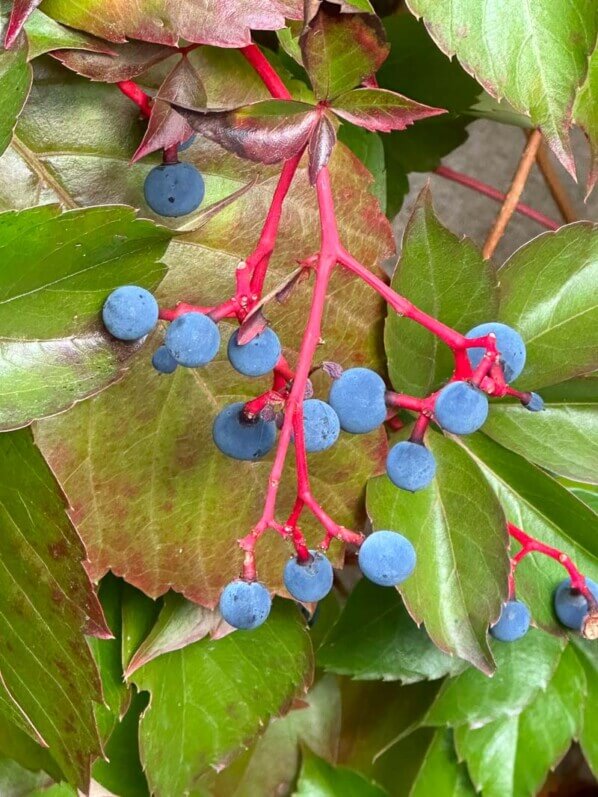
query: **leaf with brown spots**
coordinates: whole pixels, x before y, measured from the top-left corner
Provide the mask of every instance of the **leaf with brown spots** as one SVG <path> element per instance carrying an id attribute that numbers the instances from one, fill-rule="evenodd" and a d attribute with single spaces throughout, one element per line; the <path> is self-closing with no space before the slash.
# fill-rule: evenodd
<path id="1" fill-rule="evenodd" d="M 0 435 L 0 637 L 0 712 L 33 738 L 47 747 L 68 780 L 85 791 L 89 781 L 91 760 L 102 753 L 94 717 L 94 704 L 102 700 L 99 677 L 93 658 L 83 636 L 84 627 L 104 635 L 108 634 L 100 607 L 82 563 L 86 556 L 84 547 L 66 516 L 63 496 L 27 431 Z"/>

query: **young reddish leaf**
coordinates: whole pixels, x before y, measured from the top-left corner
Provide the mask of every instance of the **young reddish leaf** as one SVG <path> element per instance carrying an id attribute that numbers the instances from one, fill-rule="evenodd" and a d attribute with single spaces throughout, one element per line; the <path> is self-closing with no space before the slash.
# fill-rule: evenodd
<path id="1" fill-rule="evenodd" d="M 175 46 L 183 39 L 191 42 L 215 45 L 221 47 L 242 47 L 251 43 L 251 30 L 276 30 L 285 26 L 285 18 L 302 19 L 303 0 L 194 0 L 139 0 L 133 4 L 126 0 L 87 0 L 77 3 L 67 0 L 45 0 L 44 11 L 51 16 L 69 26 L 92 33 L 108 41 L 123 42 L 130 38 Z"/>
<path id="2" fill-rule="evenodd" d="M 340 14 L 333 11 L 323 5 L 302 34 L 300 41 L 304 64 L 317 97 L 323 99 L 332 97 L 356 87 L 366 78 L 374 74 L 387 57 L 389 50 L 382 24 L 376 16 L 369 14 Z"/>
<path id="3" fill-rule="evenodd" d="M 311 185 L 315 185 L 319 173 L 327 164 L 331 155 L 336 139 L 336 133 L 333 125 L 326 115 L 322 115 L 319 119 L 317 124 L 310 138 L 309 145 L 309 177 Z"/>
<path id="4" fill-rule="evenodd" d="M 239 345 L 244 345 L 248 343 L 259 334 L 267 327 L 268 322 L 261 308 L 259 308 L 256 312 L 252 312 L 239 327 L 237 338 Z"/>
<path id="5" fill-rule="evenodd" d="M 318 119 L 318 112 L 316 108 L 305 103 L 281 100 L 266 100 L 229 111 L 203 112 L 186 108 L 174 103 L 174 108 L 190 125 L 196 131 L 243 158 L 268 164 L 276 163 L 286 160 L 300 152 L 306 145 Z"/>
<path id="6" fill-rule="evenodd" d="M 173 68 L 160 87 L 156 100 L 153 105 L 147 129 L 142 141 L 131 161 L 136 162 L 151 152 L 161 149 L 166 149 L 186 140 L 193 134 L 193 130 L 185 119 L 173 110 L 170 103 L 178 103 L 193 107 L 205 106 L 207 98 L 200 76 L 187 57 L 182 57 Z"/>
<path id="7" fill-rule="evenodd" d="M 331 107 L 337 115 L 348 121 L 372 131 L 387 132 L 394 130 L 403 130 L 418 120 L 446 113 L 444 109 L 434 108 L 417 102 L 392 91 L 374 88 L 361 88 L 345 93 L 336 98 Z"/>
<path id="8" fill-rule="evenodd" d="M 9 20 L 4 37 L 4 47 L 9 50 L 16 40 L 25 23 L 28 18 L 41 2 L 41 0 L 14 0 Z"/>
<path id="9" fill-rule="evenodd" d="M 160 45 L 138 42 L 130 42 L 124 45 L 114 44 L 109 46 L 108 52 L 87 52 L 82 50 L 66 49 L 57 50 L 51 54 L 69 69 L 89 79 L 106 83 L 118 82 L 132 79 L 140 75 L 156 64 L 173 55 L 174 51 L 168 47 Z"/>

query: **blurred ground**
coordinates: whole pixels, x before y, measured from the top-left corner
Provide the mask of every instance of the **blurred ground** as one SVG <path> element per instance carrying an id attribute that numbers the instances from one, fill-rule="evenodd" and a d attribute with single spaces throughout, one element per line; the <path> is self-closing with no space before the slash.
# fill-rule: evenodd
<path id="1" fill-rule="evenodd" d="M 504 192 L 508 188 L 525 143 L 524 135 L 519 128 L 481 120 L 469 125 L 469 140 L 443 160 L 443 165 L 483 181 Z M 393 224 L 399 244 L 411 207 L 423 185 L 430 179 L 436 211 L 443 223 L 456 234 L 465 234 L 481 246 L 498 212 L 500 205 L 476 192 L 435 175 L 411 174 L 409 178 L 411 190 Z M 553 159 L 560 177 L 574 203 L 580 219 L 598 220 L 598 186 L 585 204 L 583 200 L 589 159 L 588 145 L 582 133 L 576 129 L 572 138 L 578 166 L 579 180 L 578 186 L 561 166 Z M 516 249 L 531 238 L 544 231 L 542 225 L 515 213 L 494 258 L 499 265 Z M 564 223 L 538 168 L 534 165 L 521 201 L 560 223 Z"/>

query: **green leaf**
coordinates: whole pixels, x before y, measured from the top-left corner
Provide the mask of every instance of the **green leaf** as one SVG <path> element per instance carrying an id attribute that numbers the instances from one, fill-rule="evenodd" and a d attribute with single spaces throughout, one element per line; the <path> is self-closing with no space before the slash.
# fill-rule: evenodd
<path id="1" fill-rule="evenodd" d="M 219 773 L 210 772 L 199 779 L 201 794 L 212 797 L 262 797 L 290 792 L 300 766 L 300 749 L 303 744 L 317 755 L 327 760 L 334 760 L 337 754 L 341 716 L 340 693 L 336 677 L 324 676 L 314 686 L 296 708 L 281 718 L 275 718 L 269 724 L 265 732 L 247 752 L 243 753 Z"/>
<path id="2" fill-rule="evenodd" d="M 153 601 L 141 592 L 128 584 L 124 584 L 122 595 L 122 660 L 124 670 L 128 667 L 132 657 L 142 643 L 153 629 L 162 609 L 163 601 Z"/>
<path id="3" fill-rule="evenodd" d="M 105 52 L 112 47 L 85 34 L 65 27 L 46 15 L 37 8 L 26 21 L 24 28 L 27 35 L 28 49 L 28 59 L 31 60 L 45 53 L 62 49 L 71 50 L 80 50 L 98 53 Z M 107 59 L 112 56 L 103 56 Z"/>
<path id="4" fill-rule="evenodd" d="M 501 447 L 482 434 L 457 439 L 458 444 L 468 451 L 479 466 L 500 500 L 508 520 L 535 537 L 569 555 L 579 568 L 591 578 L 598 579 L 598 516 L 570 492 L 543 471 L 522 457 Z M 562 633 L 564 629 L 555 619 L 552 608 L 552 592 L 567 573 L 560 564 L 542 554 L 531 554 L 517 568 L 516 584 L 518 596 L 529 605 L 535 623 L 551 632 Z"/>
<path id="5" fill-rule="evenodd" d="M 506 584 L 509 566 L 506 550 L 506 529 L 501 507 L 476 465 L 452 440 L 430 431 L 425 442 L 436 458 L 437 470 L 433 484 L 416 494 L 397 489 L 385 474 L 370 481 L 367 490 L 367 508 L 374 528 L 396 530 L 410 539 L 416 549 L 417 563 L 414 573 L 401 585 L 400 590 L 410 614 L 418 623 L 423 622 L 430 637 L 441 649 L 465 659 L 488 674 L 493 671 L 493 661 L 487 641 L 487 627 L 498 618 L 502 601 L 506 596 Z"/>
<path id="6" fill-rule="evenodd" d="M 42 772 L 32 772 L 20 766 L 17 762 L 7 758 L 2 758 L 0 761 L 0 793 L 5 797 L 25 797 L 38 787 L 42 787 L 51 781 L 48 775 Z"/>
<path id="7" fill-rule="evenodd" d="M 587 180 L 587 195 L 592 191 L 598 179 L 598 48 L 595 48 L 590 59 L 587 76 L 577 95 L 573 109 L 573 117 L 575 122 L 582 127 L 589 141 L 592 161 Z"/>
<path id="8" fill-rule="evenodd" d="M 63 499 L 52 476 L 27 431 L 0 436 L 0 593 L 3 607 L 0 613 L 0 670 L 2 677 L 0 712 L 6 717 L 7 700 L 22 719 L 19 727 L 47 747 L 68 780 L 84 790 L 89 782 L 90 761 L 102 753 L 93 713 L 94 701 L 101 702 L 100 678 L 82 632 L 84 623 L 91 633 L 106 634 L 102 613 L 82 564 L 86 551 L 66 517 Z"/>
<path id="9" fill-rule="evenodd" d="M 366 78 L 376 73 L 388 55 L 389 49 L 386 41 L 383 27 L 379 19 L 371 14 L 334 14 L 322 5 L 317 13 L 299 39 L 304 63 L 317 99 L 332 98 L 357 86 Z"/>
<path id="10" fill-rule="evenodd" d="M 541 390 L 545 409 L 538 413 L 531 413 L 519 403 L 503 402 L 492 404 L 488 419 L 484 425 L 484 432 L 499 443 L 537 464 L 562 476 L 595 483 L 598 478 L 596 466 L 598 459 L 598 417 L 596 413 L 596 405 L 598 401 L 598 379 L 587 378 L 575 380 Z"/>
<path id="11" fill-rule="evenodd" d="M 598 318 L 593 289 L 598 278 L 598 226 L 585 222 L 579 222 L 541 235 L 518 250 L 499 271 L 500 293 L 499 320 L 512 326 L 520 332 L 526 344 L 527 358 L 524 372 L 517 382 L 519 389 L 536 389 L 588 373 L 598 368 Z"/>
<path id="12" fill-rule="evenodd" d="M 338 139 L 344 144 L 358 157 L 374 178 L 374 182 L 370 190 L 380 204 L 382 210 L 386 210 L 386 170 L 384 150 L 381 136 L 375 133 L 353 125 L 341 125 L 337 133 Z"/>
<path id="13" fill-rule="evenodd" d="M 539 630 L 531 629 L 525 637 L 514 643 L 494 642 L 492 648 L 496 663 L 496 671 L 491 680 L 475 669 L 471 668 L 454 678 L 445 680 L 434 702 L 424 720 L 424 725 L 481 727 L 521 711 L 532 702 L 538 693 L 546 689 L 560 660 L 564 642 Z"/>
<path id="14" fill-rule="evenodd" d="M 598 778 L 598 661 L 596 645 L 578 636 L 573 636 L 571 643 L 586 675 L 587 687 L 587 693 L 584 705 L 584 713 L 579 740 L 584 756 L 594 775 Z"/>
<path id="15" fill-rule="evenodd" d="M 475 325 L 493 318 L 497 309 L 496 276 L 492 265 L 483 260 L 477 247 L 467 239 L 460 239 L 441 225 L 434 212 L 430 188 L 424 188 L 416 203 L 404 234 L 401 254 L 392 279 L 392 287 L 419 307 L 444 323 L 465 333 Z M 385 326 L 385 344 L 391 381 L 396 390 L 417 395 L 425 395 L 437 389 L 451 374 L 454 367 L 452 351 L 435 336 L 412 321 L 389 311 Z"/>
<path id="16" fill-rule="evenodd" d="M 409 793 L 410 797 L 427 797 L 432 794 L 447 797 L 472 797 L 476 794 L 465 769 L 457 760 L 454 749 L 453 734 L 449 731 L 438 730 L 432 737 L 413 784 Z"/>
<path id="17" fill-rule="evenodd" d="M 183 793 L 191 787 L 198 777 L 213 767 L 219 767 L 257 736 L 266 721 L 288 709 L 294 697 L 305 692 L 312 678 L 311 643 L 296 607 L 287 603 L 275 605 L 268 622 L 253 632 L 237 632 L 217 641 L 203 640 L 178 651 L 159 657 L 136 672 L 133 679 L 137 687 L 151 693 L 151 702 L 140 723 L 141 759 L 153 794 L 158 796 Z"/>
<path id="18" fill-rule="evenodd" d="M 409 616 L 396 590 L 379 587 L 364 579 L 353 590 L 339 619 L 326 638 L 317 655 L 318 665 L 326 670 L 362 680 L 398 680 L 407 684 L 423 680 L 433 680 L 458 673 L 464 667 L 463 663 L 442 653 L 431 641 L 425 631 L 417 626 Z"/>
<path id="19" fill-rule="evenodd" d="M 548 774 L 563 756 L 580 730 L 585 701 L 586 681 L 585 672 L 570 644 L 563 652 L 557 666 L 544 690 L 540 690 L 529 704 L 521 710 L 479 728 L 458 727 L 455 732 L 455 743 L 460 759 L 466 762 L 477 791 L 482 791 L 485 797 L 523 797 L 538 793 Z"/>
<path id="20" fill-rule="evenodd" d="M 20 35 L 16 42 L 10 50 L 0 49 L 0 155 L 4 152 L 10 143 L 15 125 L 29 94 L 32 80 L 32 71 L 27 61 L 27 46 L 24 35 Z M 0 41 L 4 41 L 4 25 L 6 18 L 0 17 Z"/>
<path id="21" fill-rule="evenodd" d="M 31 773 L 41 773 L 45 780 L 60 780 L 64 778 L 61 770 L 47 748 L 42 747 L 38 742 L 33 740 L 30 735 L 8 720 L 0 710 L 0 754 L 14 762 Z"/>
<path id="22" fill-rule="evenodd" d="M 139 347 L 119 343 L 103 330 L 99 317 L 103 302 L 112 289 L 126 282 L 154 288 L 166 270 L 160 262 L 170 236 L 167 230 L 137 219 L 132 209 L 121 207 L 104 207 L 60 213 L 56 205 L 0 214 L 0 255 L 4 264 L 0 278 L 0 360 L 4 379 L 0 394 L 0 428 L 7 429 L 25 425 L 32 420 L 64 410 L 77 401 L 101 390 L 121 375 L 129 357 Z"/>
<path id="23" fill-rule="evenodd" d="M 335 767 L 307 750 L 303 751 L 303 762 L 297 786 L 293 793 L 294 797 L 347 797 L 383 797 L 387 793 L 376 784 L 368 780 L 361 773 L 342 767 Z"/>
<path id="24" fill-rule="evenodd" d="M 299 19 L 302 15 L 302 3 L 297 0 L 261 0 L 255 3 L 248 3 L 244 0 L 219 0 L 216 8 L 200 2 L 183 8 L 177 0 L 141 0 L 133 7 L 125 0 L 83 0 L 75 4 L 68 0 L 44 0 L 42 8 L 46 13 L 69 26 L 83 30 L 110 41 L 122 42 L 129 38 L 176 46 L 182 38 L 192 42 L 216 45 L 220 47 L 242 47 L 251 43 L 250 29 L 261 30 L 276 30 L 285 26 L 285 17 Z"/>
<path id="25" fill-rule="evenodd" d="M 456 54 L 462 65 L 493 96 L 499 99 L 504 97 L 516 110 L 529 115 L 535 126 L 541 127 L 554 152 L 565 167 L 574 175 L 575 169 L 569 138 L 573 102 L 578 89 L 584 80 L 588 69 L 588 58 L 595 45 L 597 25 L 594 3 L 590 0 L 576 0 L 556 7 L 551 0 L 538 0 L 532 5 L 515 0 L 489 0 L 484 5 L 475 0 L 408 0 L 408 7 L 418 18 L 422 17 L 431 35 L 443 52 L 451 57 Z"/>
<path id="26" fill-rule="evenodd" d="M 383 89 L 373 88 L 359 88 L 342 94 L 333 101 L 332 108 L 337 115 L 352 123 L 372 131 L 387 132 L 394 130 L 402 130 L 420 120 L 444 113 L 443 109 L 429 107 L 416 102 L 398 93 Z"/>

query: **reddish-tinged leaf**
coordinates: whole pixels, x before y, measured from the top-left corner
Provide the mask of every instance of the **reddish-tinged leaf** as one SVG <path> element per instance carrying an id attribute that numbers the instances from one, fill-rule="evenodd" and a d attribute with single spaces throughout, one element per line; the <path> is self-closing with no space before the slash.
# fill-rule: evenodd
<path id="1" fill-rule="evenodd" d="M 315 93 L 318 98 L 330 98 L 354 88 L 366 78 L 375 73 L 387 57 L 389 51 L 383 26 L 379 19 L 373 14 L 340 14 L 323 5 L 312 20 L 300 38 L 300 42 L 304 65 L 307 71 Z"/>
<path id="2" fill-rule="evenodd" d="M 6 29 L 4 40 L 4 46 L 7 50 L 13 45 L 22 29 L 27 19 L 31 14 L 40 4 L 42 0 L 14 0 L 8 25 Z"/>
<path id="3" fill-rule="evenodd" d="M 343 119 L 372 131 L 387 132 L 394 130 L 403 130 L 418 120 L 446 113 L 444 109 L 434 108 L 417 102 L 392 91 L 375 88 L 361 88 L 346 93 L 336 98 L 333 104 L 333 111 Z"/>
<path id="4" fill-rule="evenodd" d="M 318 119 L 318 112 L 315 107 L 301 102 L 278 100 L 266 100 L 229 111 L 203 112 L 176 105 L 172 105 L 189 123 L 194 130 L 239 156 L 250 160 L 268 164 L 276 163 L 286 160 L 300 152 L 306 145 Z"/>
<path id="5" fill-rule="evenodd" d="M 330 0 L 328 1 L 338 6 L 341 12 L 346 13 L 358 13 L 362 12 L 372 14 L 376 13 L 369 0 L 354 0 L 354 2 L 347 2 L 344 0 Z M 305 0 L 304 19 L 304 24 L 308 25 L 316 15 L 322 4 L 323 0 Z"/>
<path id="6" fill-rule="evenodd" d="M 285 18 L 302 19 L 303 0 L 138 0 L 134 4 L 127 0 L 80 0 L 76 3 L 71 0 L 44 0 L 44 11 L 56 19 L 72 27 L 84 30 L 110 41 L 123 42 L 129 38 L 176 46 L 181 39 L 197 43 L 211 44 L 222 47 L 241 47 L 251 43 L 251 30 L 275 30 L 285 27 Z"/>
<path id="7" fill-rule="evenodd" d="M 320 118 L 311 136 L 309 143 L 309 177 L 311 185 L 315 185 L 318 175 L 322 168 L 326 166 L 329 160 L 333 148 L 336 141 L 336 132 L 333 125 L 327 117 L 323 114 Z"/>
<path id="8" fill-rule="evenodd" d="M 51 54 L 69 69 L 92 80 L 110 83 L 133 79 L 143 73 L 156 64 L 173 55 L 174 51 L 168 47 L 154 44 L 138 42 L 131 42 L 124 45 L 112 44 L 108 53 L 94 52 L 79 50 L 65 49 L 56 51 Z"/>
<path id="9" fill-rule="evenodd" d="M 193 107 L 201 107 L 206 104 L 207 98 L 200 76 L 187 57 L 183 57 L 173 68 L 160 88 L 152 110 L 147 130 L 139 147 L 132 158 L 133 163 L 155 150 L 168 148 L 186 140 L 193 134 L 193 130 L 185 119 L 173 110 L 169 103 L 177 103 Z"/>
<path id="10" fill-rule="evenodd" d="M 244 345 L 248 343 L 265 329 L 268 324 L 267 320 L 261 308 L 248 316 L 238 330 L 237 339 L 239 345 Z"/>

